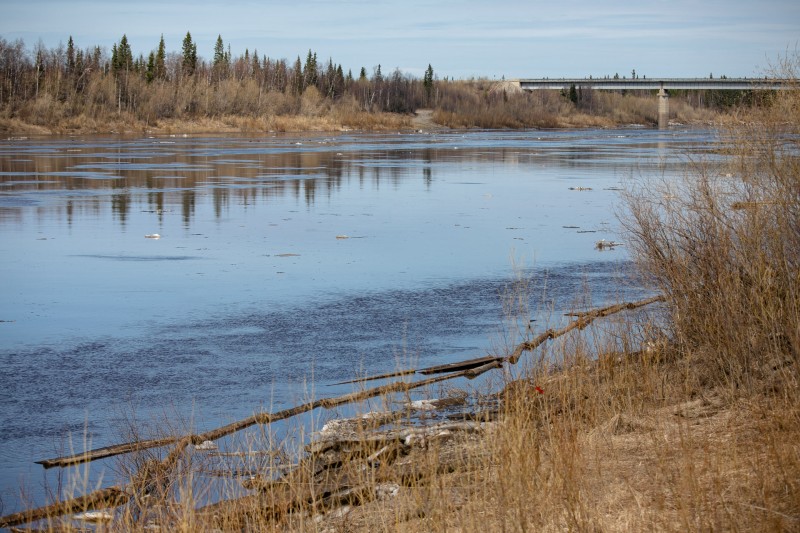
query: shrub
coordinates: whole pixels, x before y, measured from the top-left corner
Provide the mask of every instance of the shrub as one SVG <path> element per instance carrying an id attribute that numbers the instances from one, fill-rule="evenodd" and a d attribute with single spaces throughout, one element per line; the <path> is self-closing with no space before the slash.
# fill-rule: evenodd
<path id="1" fill-rule="evenodd" d="M 692 173 L 677 184 L 662 183 L 657 187 L 640 187 L 626 196 L 629 213 L 626 222 L 635 255 L 644 270 L 670 301 L 671 335 L 703 370 L 697 376 L 700 381 L 737 387 L 762 383 L 775 369 L 797 367 L 800 357 L 800 154 L 800 93 L 796 88 L 778 93 L 770 106 L 748 111 L 743 121 L 722 130 L 730 156 L 728 164 L 720 165 L 710 161 L 695 161 Z M 795 77 L 796 68 L 784 73 L 786 77 Z"/>

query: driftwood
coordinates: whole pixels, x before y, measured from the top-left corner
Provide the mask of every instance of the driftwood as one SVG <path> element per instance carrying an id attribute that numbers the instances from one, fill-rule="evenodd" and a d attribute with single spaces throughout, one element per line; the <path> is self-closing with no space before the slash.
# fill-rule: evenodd
<path id="1" fill-rule="evenodd" d="M 499 359 L 494 356 L 485 356 L 479 358 L 418 369 L 408 369 L 377 375 L 373 375 L 332 384 L 332 386 L 370 381 L 415 374 L 427 375 L 454 372 L 478 367 L 490 362 Z"/>
<path id="2" fill-rule="evenodd" d="M 493 369 L 502 367 L 502 365 L 504 358 L 494 358 L 486 363 L 480 366 L 466 370 L 464 374 L 467 379 L 474 379 L 480 375 L 488 371 Z"/>
<path id="3" fill-rule="evenodd" d="M 37 464 L 41 464 L 46 470 L 56 466 L 61 467 L 73 465 L 114 456 L 172 444 L 178 441 L 179 437 L 169 437 L 169 438 L 146 440 L 109 446 L 66 457 L 55 459 L 48 459 L 36 461 Z"/>
<path id="4" fill-rule="evenodd" d="M 417 373 L 417 370 L 413 369 L 409 369 L 405 370 L 401 370 L 389 373 L 382 374 L 363 377 L 331 384 L 330 386 L 334 386 L 348 384 L 370 381 L 399 377 L 407 375 L 411 375 Z"/>
<path id="5" fill-rule="evenodd" d="M 128 501 L 129 496 L 117 487 L 109 487 L 78 497 L 46 506 L 9 515 L 0 518 L 0 528 L 6 528 L 55 516 L 89 511 L 95 509 L 113 508 L 122 505 Z"/>
<path id="6" fill-rule="evenodd" d="M 386 485 L 413 485 L 436 473 L 452 472 L 469 461 L 469 455 L 456 447 L 440 449 L 435 465 L 424 459 L 425 449 L 434 442 L 441 442 L 460 434 L 470 433 L 484 429 L 486 424 L 472 423 L 450 424 L 445 423 L 427 427 L 416 427 L 338 440 L 312 444 L 307 447 L 308 455 L 294 470 L 277 479 L 265 479 L 259 476 L 242 481 L 246 488 L 258 491 L 260 495 L 251 495 L 232 501 L 220 502 L 198 509 L 198 513 L 219 518 L 231 508 L 254 505 L 267 516 L 277 519 L 289 513 L 301 510 L 321 511 L 344 505 L 359 505 L 380 497 Z"/>
<path id="7" fill-rule="evenodd" d="M 267 424 L 292 417 L 315 409 L 320 407 L 328 409 L 341 405 L 360 401 L 377 396 L 398 392 L 404 392 L 454 378 L 466 376 L 466 371 L 454 373 L 413 382 L 395 382 L 381 386 L 336 397 L 320 399 L 273 413 L 259 413 L 250 417 L 201 434 L 180 438 L 169 439 L 169 443 L 164 439 L 143 441 L 112 446 L 69 456 L 38 461 L 39 464 L 47 465 L 46 468 L 57 466 L 62 467 L 81 463 L 93 460 L 96 453 L 101 453 L 104 458 L 131 452 L 164 446 L 171 443 L 189 439 L 184 445 L 193 444 L 200 444 L 205 441 L 213 441 L 257 424 Z"/>
<path id="8" fill-rule="evenodd" d="M 431 426 L 404 428 L 364 435 L 346 436 L 342 438 L 328 439 L 313 442 L 305 447 L 310 454 L 320 454 L 332 449 L 346 449 L 371 447 L 375 448 L 395 442 L 406 442 L 415 438 L 419 439 L 434 438 L 447 432 L 459 431 L 468 433 L 479 431 L 484 427 L 481 422 L 462 422 L 444 423 Z"/>
<path id="9" fill-rule="evenodd" d="M 645 300 L 608 306 L 578 314 L 578 318 L 560 330 L 549 329 L 531 340 L 518 344 L 509 356 L 490 356 L 416 370 L 406 370 L 361 379 L 354 382 L 408 375 L 418 373 L 424 374 L 447 373 L 443 375 L 412 382 L 400 381 L 336 397 L 317 400 L 273 413 L 262 412 L 245 419 L 196 435 L 189 435 L 177 438 L 155 439 L 114 445 L 69 456 L 39 461 L 45 468 L 69 466 L 122 454 L 175 444 L 175 447 L 163 461 L 148 461 L 134 476 L 127 488 L 109 487 L 77 498 L 35 509 L 0 517 L 0 527 L 9 527 L 50 517 L 95 509 L 112 508 L 124 504 L 134 496 L 140 496 L 157 491 L 166 491 L 168 482 L 178 461 L 190 444 L 197 445 L 223 437 L 257 424 L 267 424 L 292 417 L 321 407 L 327 409 L 381 395 L 407 391 L 458 377 L 473 378 L 489 370 L 500 367 L 505 363 L 516 364 L 523 352 L 533 350 L 548 340 L 564 335 L 575 329 L 583 329 L 597 319 L 625 310 L 633 309 L 664 300 L 660 295 Z M 361 500 L 368 496 L 359 488 L 340 482 L 336 487 L 304 494 L 305 503 Z M 376 438 L 367 462 L 371 466 L 378 457 L 389 456 L 396 451 L 399 434 L 381 439 Z M 279 503 L 270 507 L 278 514 L 299 503 L 293 496 L 288 499 L 279 496 Z M 417 468 L 411 462 L 410 471 L 400 476 L 405 483 L 418 476 Z M 224 501 L 204 509 L 210 511 Z"/>
<path id="10" fill-rule="evenodd" d="M 484 357 L 458 362 L 435 366 L 418 370 L 419 373 L 425 375 L 451 372 L 472 369 L 483 366 L 497 359 L 495 356 L 486 356 Z"/>

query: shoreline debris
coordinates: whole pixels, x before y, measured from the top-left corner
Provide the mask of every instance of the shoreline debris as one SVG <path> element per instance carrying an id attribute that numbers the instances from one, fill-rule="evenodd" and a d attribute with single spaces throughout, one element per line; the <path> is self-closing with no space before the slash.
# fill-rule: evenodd
<path id="1" fill-rule="evenodd" d="M 599 250 L 613 249 L 618 246 L 622 246 L 625 244 L 621 242 L 611 241 L 606 241 L 605 239 L 601 239 L 595 243 L 595 248 Z"/>
<path id="2" fill-rule="evenodd" d="M 165 483 L 190 445 L 201 449 L 223 437 L 257 424 L 268 424 L 320 408 L 327 409 L 380 396 L 397 393 L 406 394 L 412 390 L 460 377 L 471 379 L 489 370 L 508 364 L 516 364 L 524 352 L 530 352 L 548 340 L 562 336 L 575 329 L 582 330 L 597 319 L 665 300 L 664 295 L 657 295 L 643 300 L 611 305 L 583 312 L 567 325 L 559 329 L 548 329 L 535 338 L 521 343 L 508 355 L 491 356 L 424 369 L 431 373 L 442 371 L 449 373 L 415 381 L 401 380 L 335 397 L 319 399 L 277 412 L 258 412 L 252 416 L 200 434 L 127 443 L 37 462 L 46 468 L 69 466 L 124 453 L 169 445 L 174 446 L 164 459 L 150 461 L 134 474 L 127 485 L 104 488 L 82 496 L 42 507 L 0 517 L 0 529 L 61 515 L 119 507 Z M 424 427 L 400 428 L 377 434 L 360 435 L 357 442 L 339 438 L 333 441 L 317 441 L 307 445 L 308 461 L 320 463 L 321 453 L 345 451 L 345 455 L 325 464 L 322 470 L 314 469 L 313 479 L 320 472 L 335 473 L 328 466 L 354 463 L 342 459 L 370 454 L 366 459 L 367 465 L 377 466 L 393 462 L 399 469 L 397 475 L 381 482 L 413 482 L 425 474 L 417 466 L 417 459 L 410 449 L 411 445 L 426 447 L 428 441 L 451 438 L 454 432 L 469 433 L 483 430 L 487 423 L 463 421 Z M 309 494 L 280 494 L 292 490 L 290 480 L 309 481 L 304 478 L 306 470 L 294 468 L 277 481 L 252 478 L 252 489 L 274 492 L 273 496 L 279 496 L 272 511 L 278 515 L 297 508 L 298 503 L 319 501 L 328 506 L 362 501 L 370 487 L 352 487 L 335 479 L 327 479 L 323 482 L 303 484 L 309 487 Z M 224 505 L 230 505 L 230 501 L 221 501 L 202 508 L 197 512 L 212 512 Z M 451 398 L 435 400 L 442 403 L 459 402 L 463 399 L 457 395 Z M 382 425 L 387 421 L 381 413 L 374 425 Z M 440 466 L 446 471 L 450 466 L 443 461 Z M 362 418 L 358 420 L 359 426 L 367 421 Z M 361 448 L 349 450 L 352 445 Z"/>

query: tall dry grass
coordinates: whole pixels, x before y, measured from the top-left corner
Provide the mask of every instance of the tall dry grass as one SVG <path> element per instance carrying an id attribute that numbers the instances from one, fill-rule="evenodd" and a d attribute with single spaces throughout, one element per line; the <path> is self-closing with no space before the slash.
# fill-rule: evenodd
<path id="1" fill-rule="evenodd" d="M 724 164 L 714 161 L 693 161 L 693 170 L 679 183 L 643 183 L 626 197 L 629 211 L 627 224 L 636 258 L 656 287 L 670 299 L 670 335 L 698 366 L 693 370 L 699 386 L 726 385 L 732 390 L 766 386 L 775 369 L 789 369 L 786 378 L 793 382 L 800 352 L 800 169 L 798 156 L 800 125 L 800 94 L 797 88 L 779 93 L 771 106 L 751 111 L 722 130 L 729 158 Z"/>

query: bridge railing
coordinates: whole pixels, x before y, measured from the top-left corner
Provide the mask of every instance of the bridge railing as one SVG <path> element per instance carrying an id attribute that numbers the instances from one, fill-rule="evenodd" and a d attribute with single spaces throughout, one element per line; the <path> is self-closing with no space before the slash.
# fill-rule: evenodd
<path id="1" fill-rule="evenodd" d="M 651 78 L 612 79 L 606 78 L 560 78 L 552 79 L 522 79 L 516 80 L 521 88 L 525 90 L 533 90 L 542 89 L 559 90 L 568 89 L 572 86 L 602 90 L 675 90 L 680 89 L 691 90 L 776 90 L 798 88 L 798 79 L 766 78 Z"/>

